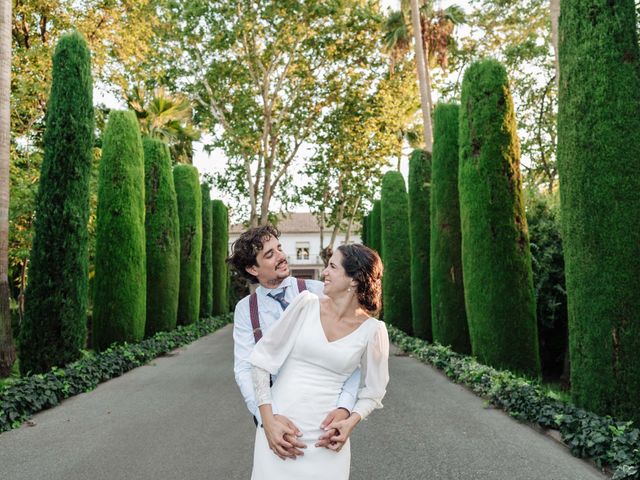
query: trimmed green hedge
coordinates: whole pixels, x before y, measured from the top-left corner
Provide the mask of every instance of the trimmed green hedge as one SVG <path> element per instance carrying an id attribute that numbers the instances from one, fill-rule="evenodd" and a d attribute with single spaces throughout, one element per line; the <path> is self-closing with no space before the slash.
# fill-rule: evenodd
<path id="1" fill-rule="evenodd" d="M 602 417 L 579 408 L 558 398 L 554 393 L 546 391 L 539 383 L 518 376 L 508 371 L 501 371 L 477 362 L 474 358 L 457 353 L 439 344 L 431 344 L 420 339 L 411 337 L 395 327 L 388 325 L 390 340 L 400 348 L 414 357 L 439 369 L 456 383 L 464 384 L 477 394 L 486 398 L 493 405 L 505 411 L 518 420 L 558 431 L 573 455 L 583 458 L 590 458 L 599 466 L 610 466 L 615 470 L 613 479 L 640 480 L 640 429 L 633 427 L 631 422 L 616 421 L 610 417 Z"/>
<path id="2" fill-rule="evenodd" d="M 229 234 L 228 212 L 227 208 L 221 200 L 211 200 L 212 212 L 212 260 L 213 278 L 212 282 L 213 302 L 213 314 L 222 314 L 229 311 L 229 297 L 230 277 L 228 267 L 226 260 L 228 252 Z"/>
<path id="3" fill-rule="evenodd" d="M 383 258 L 382 245 L 381 236 L 382 238 L 381 213 L 381 201 L 376 199 L 373 203 L 373 207 L 370 216 L 370 235 L 369 239 L 370 245 L 369 245 L 373 250 L 377 251 L 380 257 Z"/>
<path id="4" fill-rule="evenodd" d="M 461 252 L 460 210 L 458 188 L 458 148 L 459 104 L 437 104 L 434 113 L 434 138 L 432 164 L 430 252 L 431 264 L 431 297 L 433 337 L 435 341 L 452 347 L 454 351 L 462 353 L 471 353 L 471 349 L 464 298 L 463 278 Z"/>
<path id="5" fill-rule="evenodd" d="M 37 412 L 57 405 L 63 400 L 77 394 L 93 390 L 98 384 L 119 376 L 181 346 L 191 343 L 201 337 L 211 333 L 232 321 L 232 314 L 215 318 L 203 319 L 196 323 L 188 326 L 179 326 L 176 330 L 169 332 L 161 332 L 136 344 L 115 344 L 100 353 L 88 354 L 83 358 L 62 368 L 53 368 L 50 372 L 21 378 L 0 390 L 0 433 L 19 426 Z"/>
<path id="6" fill-rule="evenodd" d="M 425 151 L 416 149 L 411 155 L 409 161 L 408 194 L 408 203 L 411 267 L 410 275 L 411 283 L 412 325 L 414 336 L 430 341 L 432 341 L 430 275 L 430 201 L 431 177 L 431 155 Z"/>
<path id="7" fill-rule="evenodd" d="M 505 68 L 494 59 L 475 62 L 466 70 L 462 85 L 459 133 L 459 189 L 462 242 L 462 257 L 465 304 L 473 353 L 484 363 L 497 367 L 506 368 L 533 376 L 540 375 L 537 329 L 530 250 L 522 192 L 519 142 L 517 137 L 515 113 Z"/>
<path id="8" fill-rule="evenodd" d="M 173 179 L 169 147 L 159 140 L 146 137 L 143 141 L 145 164 L 145 210 L 147 289 L 147 298 L 145 336 L 148 337 L 160 331 L 169 331 L 175 329 L 177 317 L 180 266 L 179 259 L 180 246 L 179 241 L 179 224 L 176 194 Z"/>
<path id="9" fill-rule="evenodd" d="M 369 232 L 369 215 L 367 214 L 368 215 L 363 215 L 361 225 L 361 243 L 364 245 L 369 246 L 369 241 L 367 237 L 367 236 Z"/>
<path id="10" fill-rule="evenodd" d="M 637 33 L 635 2 L 631 0 L 603 1 L 563 0 L 561 4 L 560 39 L 560 75 L 557 153 L 561 202 L 562 234 L 565 256 L 568 303 L 572 396 L 577 404 L 601 413 L 611 413 L 640 421 L 640 280 L 640 52 Z"/>
<path id="11" fill-rule="evenodd" d="M 182 164 L 174 167 L 174 182 L 177 196 L 180 227 L 180 279 L 178 317 L 177 323 L 181 325 L 187 325 L 197 321 L 200 307 L 200 278 L 202 243 L 202 195 L 200 189 L 198 170 L 190 165 Z"/>
<path id="12" fill-rule="evenodd" d="M 408 207 L 408 200 L 404 180 L 401 173 L 397 171 L 388 171 L 384 176 L 382 181 L 381 202 L 381 234 L 384 268 L 383 291 L 384 320 L 398 327 L 410 334 L 412 333 L 410 258 Z"/>
<path id="13" fill-rule="evenodd" d="M 88 253 L 89 177 L 93 157 L 94 123 L 93 94 L 90 52 L 82 35 L 75 32 L 61 37 L 54 54 L 51 92 L 48 104 L 44 137 L 44 156 L 36 201 L 35 232 L 29 266 L 29 280 L 26 292 L 25 316 L 18 339 L 20 354 L 20 368 L 23 373 L 48 371 L 52 366 L 67 363 L 78 358 L 85 345 L 88 295 Z"/>
<path id="14" fill-rule="evenodd" d="M 146 317 L 146 291 L 145 188 L 144 156 L 138 121 L 133 111 L 114 111 L 110 112 L 104 135 L 99 177 L 97 214 L 93 320 L 93 345 L 99 351 L 115 342 L 136 342 L 144 337 Z"/>
<path id="15" fill-rule="evenodd" d="M 212 205 L 210 195 L 210 186 L 206 183 L 201 183 L 202 203 L 202 242 L 201 265 L 200 292 L 200 317 L 209 317 L 212 313 L 213 301 L 212 292 L 213 294 L 212 246 Z M 216 314 L 223 313 L 218 311 Z"/>

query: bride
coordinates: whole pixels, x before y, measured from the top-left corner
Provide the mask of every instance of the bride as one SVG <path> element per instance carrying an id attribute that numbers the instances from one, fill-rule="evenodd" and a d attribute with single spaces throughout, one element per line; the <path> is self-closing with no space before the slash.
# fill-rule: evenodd
<path id="1" fill-rule="evenodd" d="M 281 319 L 256 345 L 250 357 L 253 368 L 253 381 L 263 426 L 256 429 L 252 480 L 291 480 L 318 479 L 345 480 L 349 478 L 350 464 L 350 449 L 349 436 L 355 426 L 375 408 L 381 408 L 388 381 L 388 361 L 389 343 L 385 323 L 372 317 L 380 308 L 382 264 L 377 253 L 362 244 L 341 245 L 332 256 L 324 273 L 324 296 L 320 298 L 307 291 L 299 295 L 286 310 Z M 276 454 L 278 446 L 270 436 L 275 429 L 271 402 L 277 404 L 278 412 L 289 418 L 300 430 L 300 440 L 307 445 L 314 444 L 324 432 L 336 429 L 337 433 L 327 448 L 317 445 L 305 449 L 304 455 L 294 460 L 283 460 Z M 321 422 L 334 407 L 344 382 L 357 367 L 361 367 L 361 382 L 357 401 L 349 417 L 322 427 Z M 277 374 L 277 380 L 270 389 L 270 374 Z"/>

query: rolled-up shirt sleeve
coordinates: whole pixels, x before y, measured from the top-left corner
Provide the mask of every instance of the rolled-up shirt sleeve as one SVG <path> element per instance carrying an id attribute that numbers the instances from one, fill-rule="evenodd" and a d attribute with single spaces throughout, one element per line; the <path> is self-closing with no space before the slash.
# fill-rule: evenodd
<path id="1" fill-rule="evenodd" d="M 389 353 L 389 341 L 386 326 L 383 321 L 379 321 L 377 330 L 369 341 L 361 361 L 361 374 L 362 376 L 361 387 L 358 392 L 358 399 L 352 411 L 358 413 L 364 420 L 375 408 L 382 408 L 382 400 L 386 393 L 386 389 L 389 379 L 388 361 Z"/>

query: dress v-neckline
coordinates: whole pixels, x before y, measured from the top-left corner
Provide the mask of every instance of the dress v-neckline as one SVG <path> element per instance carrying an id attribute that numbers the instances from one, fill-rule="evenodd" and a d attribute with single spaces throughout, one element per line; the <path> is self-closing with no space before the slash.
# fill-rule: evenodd
<path id="1" fill-rule="evenodd" d="M 335 340 L 331 341 L 329 340 L 323 327 L 321 319 L 320 306 L 320 302 L 318 302 L 318 316 L 317 314 L 319 328 L 326 343 L 329 344 L 333 344 L 342 340 L 354 334 L 366 323 L 374 317 L 369 317 L 362 322 L 358 327 L 349 333 Z"/>

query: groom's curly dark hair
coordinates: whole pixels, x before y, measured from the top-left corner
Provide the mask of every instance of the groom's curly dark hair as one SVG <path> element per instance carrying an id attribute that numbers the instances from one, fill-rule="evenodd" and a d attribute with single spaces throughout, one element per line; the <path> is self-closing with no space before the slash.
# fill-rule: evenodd
<path id="1" fill-rule="evenodd" d="M 256 257 L 258 252 L 264 248 L 264 243 L 268 241 L 271 237 L 280 238 L 280 231 L 274 226 L 268 224 L 261 226 L 252 228 L 244 232 L 240 236 L 231 246 L 232 253 L 226 260 L 239 274 L 248 279 L 253 283 L 258 283 L 257 278 L 253 275 L 246 271 L 246 268 L 257 265 Z"/>
<path id="2" fill-rule="evenodd" d="M 342 265 L 347 276 L 351 278 L 357 282 L 356 295 L 358 301 L 363 308 L 371 315 L 376 315 L 380 310 L 382 306 L 382 285 L 383 265 L 379 256 L 375 251 L 364 245 L 360 244 L 339 245 L 338 249 L 343 256 Z"/>

